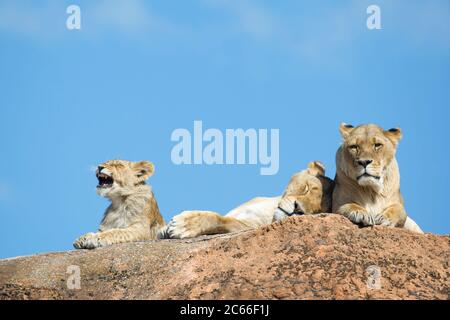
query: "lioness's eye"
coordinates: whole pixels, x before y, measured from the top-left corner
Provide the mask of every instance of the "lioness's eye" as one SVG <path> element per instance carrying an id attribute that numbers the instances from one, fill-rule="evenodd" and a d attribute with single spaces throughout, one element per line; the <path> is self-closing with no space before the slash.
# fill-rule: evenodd
<path id="1" fill-rule="evenodd" d="M 299 192 L 301 193 L 299 194 L 305 194 L 309 192 L 309 188 L 308 184 L 304 184 L 306 185 L 302 186 Z"/>
<path id="2" fill-rule="evenodd" d="M 379 149 L 383 146 L 381 143 L 375 143 L 374 146 L 374 148 L 378 150 Z"/>
<path id="3" fill-rule="evenodd" d="M 356 151 L 358 148 L 358 146 L 356 145 L 351 145 L 348 147 L 350 151 Z"/>

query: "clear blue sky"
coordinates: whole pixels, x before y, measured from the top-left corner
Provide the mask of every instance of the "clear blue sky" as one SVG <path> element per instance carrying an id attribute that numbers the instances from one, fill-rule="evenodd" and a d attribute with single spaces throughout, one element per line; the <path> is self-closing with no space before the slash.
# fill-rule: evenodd
<path id="1" fill-rule="evenodd" d="M 407 210 L 425 231 L 448 235 L 450 228 L 448 206 L 449 156 L 450 58 L 450 1 L 244 1 L 207 0 L 183 1 L 19 1 L 0 1 L 0 258 L 42 252 L 71 249 L 73 240 L 83 233 L 96 230 L 108 202 L 95 194 L 96 180 L 91 168 L 108 159 L 152 160 L 157 172 L 148 182 L 153 186 L 161 211 L 167 220 L 184 209 L 206 209 L 224 212 L 256 195 L 279 195 L 293 173 L 304 168 L 309 160 L 319 159 L 325 163 L 329 176 L 335 177 L 334 154 L 341 141 L 337 128 L 341 121 L 356 124 L 371 122 L 386 127 L 401 126 L 404 136 L 398 151 L 403 191 Z M 177 128 L 192 128 L 194 120 L 201 120 L 206 128 L 280 128 L 280 170 L 276 176 L 260 176 L 258 166 L 174 166 L 170 157 L 172 131 Z M 82 30 L 69 32 L 65 26 L 67 5 L 75 3 L 81 7 Z M 369 31 L 366 27 L 366 7 L 374 3 L 381 7 L 382 30 Z"/>

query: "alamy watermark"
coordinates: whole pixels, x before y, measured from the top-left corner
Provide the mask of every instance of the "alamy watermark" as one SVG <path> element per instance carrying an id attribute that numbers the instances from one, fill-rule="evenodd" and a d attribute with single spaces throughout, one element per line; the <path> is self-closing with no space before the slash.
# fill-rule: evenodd
<path id="1" fill-rule="evenodd" d="M 67 7 L 66 12 L 68 16 L 66 20 L 66 26 L 68 30 L 81 30 L 81 9 L 79 5 L 72 4 Z M 366 25 L 369 30 L 377 30 L 381 29 L 381 8 L 377 5 L 373 4 L 367 7 L 366 12 L 369 15 L 366 21 Z"/>
<path id="2" fill-rule="evenodd" d="M 71 5 L 67 7 L 66 12 L 69 15 L 66 20 L 66 25 L 67 29 L 72 30 L 80 30 L 81 28 L 81 10 L 79 6 L 77 5 Z"/>
<path id="3" fill-rule="evenodd" d="M 371 30 L 380 30 L 381 28 L 381 10 L 379 6 L 377 5 L 369 5 L 366 11 L 369 16 L 367 19 L 366 24 L 368 29 Z"/>
<path id="4" fill-rule="evenodd" d="M 366 282 L 368 289 L 375 290 L 380 290 L 381 288 L 381 283 L 382 277 L 381 270 L 378 266 L 374 265 L 372 265 L 366 268 L 367 280 Z"/>
<path id="5" fill-rule="evenodd" d="M 183 128 L 175 129 L 171 135 L 171 141 L 177 142 L 173 147 L 171 153 L 171 161 L 176 165 L 199 165 L 203 164 L 210 165 L 261 165 L 260 172 L 261 175 L 274 175 L 278 173 L 279 167 L 279 129 L 242 129 L 226 129 L 224 134 L 220 129 L 210 128 L 204 131 L 202 121 L 194 121 L 193 132 Z"/>
<path id="6" fill-rule="evenodd" d="M 66 272 L 69 275 L 66 282 L 67 289 L 72 290 L 80 290 L 81 288 L 81 271 L 79 266 L 75 265 L 71 265 L 67 267 Z"/>

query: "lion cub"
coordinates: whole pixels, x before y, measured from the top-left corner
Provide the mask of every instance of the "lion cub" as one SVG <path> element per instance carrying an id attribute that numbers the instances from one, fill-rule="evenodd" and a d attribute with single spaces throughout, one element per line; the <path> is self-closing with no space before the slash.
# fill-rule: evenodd
<path id="1" fill-rule="evenodd" d="M 101 196 L 108 198 L 111 202 L 105 213 L 98 232 L 94 233 L 87 233 L 76 240 L 73 245 L 78 249 L 90 249 L 107 246 L 117 243 L 129 242 L 147 240 L 156 238 L 157 232 L 165 223 L 161 215 L 156 201 L 153 194 L 151 187 L 146 184 L 146 180 L 154 173 L 154 167 L 152 163 L 147 161 L 133 162 L 122 160 L 110 160 L 98 166 L 96 174 L 98 180 L 97 193 Z"/>
<path id="2" fill-rule="evenodd" d="M 202 235 L 221 234 L 256 228 L 269 224 L 273 222 L 282 220 L 289 216 L 330 212 L 331 208 L 331 200 L 333 185 L 333 181 L 325 176 L 325 169 L 322 163 L 316 161 L 310 163 L 307 169 L 295 174 L 291 179 L 284 193 L 281 197 L 274 197 L 270 198 L 260 197 L 254 199 L 232 210 L 224 216 L 214 212 L 208 211 L 185 211 L 173 218 L 168 225 L 161 229 L 158 238 L 190 238 Z"/>
<path id="3" fill-rule="evenodd" d="M 343 123 L 339 126 L 343 141 L 336 154 L 336 169 L 335 188 L 333 194 L 333 212 L 342 214 L 353 222 L 364 226 L 379 225 L 404 228 L 421 233 L 422 231 L 414 221 L 407 217 L 402 196 L 400 192 L 400 176 L 398 164 L 395 156 L 397 147 L 402 136 L 400 128 L 385 130 L 376 125 L 371 124 L 355 127 Z"/>

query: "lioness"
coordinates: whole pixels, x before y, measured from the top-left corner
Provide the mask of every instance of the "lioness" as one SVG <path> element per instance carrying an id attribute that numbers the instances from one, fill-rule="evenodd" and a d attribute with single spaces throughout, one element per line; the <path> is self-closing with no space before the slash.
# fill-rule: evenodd
<path id="1" fill-rule="evenodd" d="M 232 232 L 255 228 L 282 220 L 289 216 L 298 215 L 330 212 L 333 181 L 325 176 L 325 169 L 322 163 L 316 161 L 310 163 L 307 169 L 295 174 L 291 179 L 284 193 L 281 197 L 274 197 L 270 198 L 260 197 L 254 199 L 232 210 L 224 216 L 215 212 L 207 211 L 185 211 L 173 218 L 160 232 L 158 238 L 189 238 L 204 235 L 219 234 Z"/>
<path id="2" fill-rule="evenodd" d="M 335 188 L 333 194 L 332 212 L 342 214 L 353 222 L 364 226 L 379 225 L 394 227 L 403 227 L 410 230 L 423 233 L 414 221 L 407 217 L 402 196 L 400 192 L 400 177 L 398 165 L 395 157 L 397 146 L 402 136 L 400 128 L 385 130 L 374 124 L 363 125 L 356 127 L 342 123 L 339 128 L 343 141 L 336 154 L 336 169 Z"/>
<path id="3" fill-rule="evenodd" d="M 146 180 L 154 173 L 154 167 L 152 163 L 147 161 L 133 162 L 121 160 L 110 160 L 98 166 L 96 173 L 98 180 L 97 192 L 99 195 L 110 199 L 111 203 L 105 213 L 98 232 L 96 233 L 87 233 L 76 240 L 73 245 L 78 249 L 91 249 L 106 246 L 117 243 L 147 240 L 156 238 L 158 229 L 165 225 L 152 191 L 151 187 L 146 184 Z"/>

